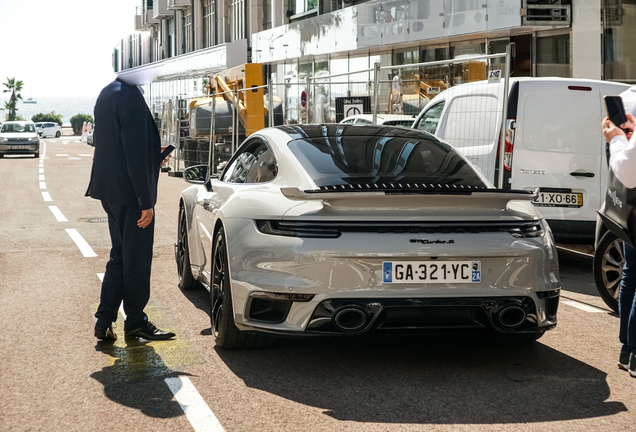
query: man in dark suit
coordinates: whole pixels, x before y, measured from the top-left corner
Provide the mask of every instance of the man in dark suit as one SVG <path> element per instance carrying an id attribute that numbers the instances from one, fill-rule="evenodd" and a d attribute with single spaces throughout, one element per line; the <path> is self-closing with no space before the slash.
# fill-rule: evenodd
<path id="1" fill-rule="evenodd" d="M 174 338 L 174 333 L 161 331 L 149 322 L 144 310 L 150 296 L 150 279 L 154 233 L 154 207 L 157 195 L 157 186 L 160 169 L 160 155 L 161 143 L 157 128 L 140 90 L 118 79 L 106 86 L 100 93 L 94 109 L 95 123 L 100 126 L 94 130 L 94 157 L 90 181 L 86 195 L 100 200 L 107 215 L 112 246 L 102 285 L 100 302 L 96 315 L 95 336 L 101 340 L 116 340 L 117 336 L 112 328 L 122 301 L 126 318 L 124 331 L 127 338 L 136 337 L 153 340 Z"/>

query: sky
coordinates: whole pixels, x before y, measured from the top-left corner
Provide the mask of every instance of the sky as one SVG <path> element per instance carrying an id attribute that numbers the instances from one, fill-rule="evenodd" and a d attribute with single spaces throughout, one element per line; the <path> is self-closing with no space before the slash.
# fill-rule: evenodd
<path id="1" fill-rule="evenodd" d="M 112 54 L 117 41 L 134 32 L 135 7 L 142 5 L 142 0 L 0 0 L 0 83 L 5 83 L 7 77 L 24 81 L 22 97 L 58 97 L 96 96 L 103 87 L 116 77 L 112 69 Z M 7 99 L 5 92 L 1 99 Z"/>

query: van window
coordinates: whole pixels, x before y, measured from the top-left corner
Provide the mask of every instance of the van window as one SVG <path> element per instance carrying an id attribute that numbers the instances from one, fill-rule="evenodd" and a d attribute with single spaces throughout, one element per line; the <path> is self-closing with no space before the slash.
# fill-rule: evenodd
<path id="1" fill-rule="evenodd" d="M 522 126 L 521 134 L 523 145 L 530 150 L 540 151 L 597 154 L 602 140 L 602 132 L 599 125 L 602 118 L 598 96 L 598 92 L 586 92 L 578 91 L 556 92 L 534 92 L 527 94 L 523 103 L 523 117 L 520 122 Z"/>
<path id="2" fill-rule="evenodd" d="M 427 110 L 420 119 L 417 125 L 417 129 L 428 132 L 432 134 L 435 134 L 445 103 L 445 100 L 436 104 Z"/>
<path id="3" fill-rule="evenodd" d="M 493 95 L 471 95 L 457 97 L 452 102 L 447 112 L 445 129 L 443 137 L 448 142 L 456 148 L 460 149 L 470 147 L 492 145 L 496 139 L 497 123 L 497 118 L 501 110 L 499 106 L 497 97 Z"/>

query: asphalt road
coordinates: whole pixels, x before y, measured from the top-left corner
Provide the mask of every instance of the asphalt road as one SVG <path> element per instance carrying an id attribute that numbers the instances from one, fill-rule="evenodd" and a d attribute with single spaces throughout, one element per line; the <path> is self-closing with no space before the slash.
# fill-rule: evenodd
<path id="1" fill-rule="evenodd" d="M 216 349 L 210 331 L 207 291 L 181 292 L 178 288 L 173 244 L 176 238 L 178 195 L 187 186 L 182 179 L 161 175 L 158 198 L 151 299 L 147 309 L 150 319 L 161 328 L 177 332 L 176 341 L 126 342 L 123 337 L 123 321 L 118 321 L 119 340 L 113 344 L 97 344 L 93 334 L 100 284 L 110 246 L 104 211 L 98 201 L 84 197 L 94 149 L 69 137 L 47 140 L 44 158 L 4 157 L 0 162 L 0 430 L 13 431 L 189 430 L 266 431 L 636 431 L 636 380 L 617 368 L 618 342 L 618 317 L 607 309 L 594 289 L 590 259 L 562 253 L 560 259 L 563 291 L 558 327 L 533 344 L 499 344 L 479 338 L 450 335 L 387 338 L 284 340 L 272 349 L 231 352 Z M 86 240 L 81 248 L 73 238 Z"/>

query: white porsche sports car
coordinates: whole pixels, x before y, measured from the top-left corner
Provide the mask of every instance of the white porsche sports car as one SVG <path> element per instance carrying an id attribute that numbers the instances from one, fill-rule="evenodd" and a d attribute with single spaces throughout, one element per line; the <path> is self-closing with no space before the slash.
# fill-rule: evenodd
<path id="1" fill-rule="evenodd" d="M 183 172 L 186 180 L 194 185 L 183 191 L 180 201 L 178 238 L 175 249 L 181 289 L 194 289 L 201 285 L 210 290 L 210 314 L 213 333 L 220 348 L 239 349 L 265 344 L 269 335 L 356 335 L 371 331 L 405 331 L 435 329 L 491 329 L 514 340 L 535 340 L 555 326 L 560 289 L 557 255 L 550 228 L 531 203 L 536 192 L 496 190 L 462 155 L 427 132 L 394 127 L 329 124 L 282 126 L 264 129 L 248 137 L 231 159 L 218 179 L 212 179 L 207 165 L 190 167 Z"/>

